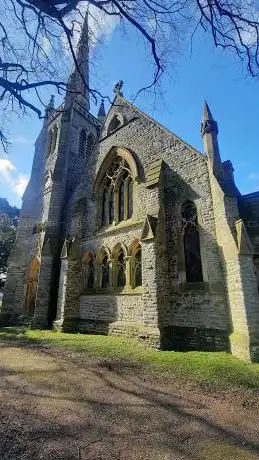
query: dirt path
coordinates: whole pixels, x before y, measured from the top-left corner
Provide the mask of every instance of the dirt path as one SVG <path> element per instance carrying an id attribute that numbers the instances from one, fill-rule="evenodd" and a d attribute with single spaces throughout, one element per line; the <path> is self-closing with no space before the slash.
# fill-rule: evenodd
<path id="1" fill-rule="evenodd" d="M 72 354 L 64 356 L 57 352 L 25 347 L 14 347 L 4 344 L 0 349 L 1 378 L 0 383 L 1 410 L 0 447 L 0 459 L 31 459 L 94 460 L 109 459 L 138 460 L 143 459 L 166 460 L 203 459 L 218 460 L 249 460 L 259 459 L 259 408 L 245 408 L 234 398 L 224 398 L 216 394 L 203 394 L 201 389 L 195 390 L 178 382 L 171 384 L 162 384 L 154 381 L 150 375 L 138 376 L 137 371 L 132 370 L 125 374 L 121 374 L 118 366 L 114 368 L 100 361 L 86 358 L 82 359 Z"/>

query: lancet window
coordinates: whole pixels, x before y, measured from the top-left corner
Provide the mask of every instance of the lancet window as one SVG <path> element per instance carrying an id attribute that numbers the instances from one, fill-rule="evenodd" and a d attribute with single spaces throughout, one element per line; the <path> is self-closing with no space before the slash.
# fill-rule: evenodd
<path id="1" fill-rule="evenodd" d="M 200 244 L 200 240 L 198 224 L 197 211 L 195 204 L 192 202 L 186 202 L 182 207 L 181 213 L 183 241 L 185 262 L 186 282 L 203 282 L 202 266 Z"/>

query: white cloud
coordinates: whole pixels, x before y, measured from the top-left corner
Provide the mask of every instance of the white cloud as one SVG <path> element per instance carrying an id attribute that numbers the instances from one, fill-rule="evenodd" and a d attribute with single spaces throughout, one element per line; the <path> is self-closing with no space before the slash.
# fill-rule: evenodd
<path id="1" fill-rule="evenodd" d="M 16 175 L 16 170 L 17 170 L 13 163 L 8 159 L 4 158 L 0 158 L 0 176 L 9 186 L 12 191 L 13 191 L 21 198 L 28 183 L 29 179 L 26 175 L 20 174 Z"/>
<path id="2" fill-rule="evenodd" d="M 31 144 L 32 142 L 31 140 L 21 135 L 17 136 L 13 138 L 12 138 L 11 142 L 13 143 L 17 143 L 25 145 Z"/>
<path id="3" fill-rule="evenodd" d="M 16 169 L 12 162 L 8 159 L 4 158 L 0 158 L 0 176 L 2 176 L 7 182 L 11 181 L 11 172 L 16 170 L 14 169 Z"/>
<path id="4" fill-rule="evenodd" d="M 108 40 L 119 22 L 119 18 L 115 16 L 111 16 L 100 10 L 94 6 L 90 4 L 89 11 L 88 22 L 89 26 L 89 30 L 90 42 L 93 48 L 97 44 L 100 39 L 104 40 Z M 71 41 L 75 51 L 79 40 L 84 17 L 88 8 L 87 3 L 80 4 L 80 12 L 78 11 L 66 17 L 65 23 L 69 29 L 73 20 L 75 25 L 74 27 L 73 34 Z M 65 33 L 61 39 L 63 44 L 64 50 L 66 54 L 70 55 L 70 50 Z"/>
<path id="5" fill-rule="evenodd" d="M 257 180 L 259 179 L 259 173 L 251 172 L 247 177 L 247 179 L 252 181 Z"/>

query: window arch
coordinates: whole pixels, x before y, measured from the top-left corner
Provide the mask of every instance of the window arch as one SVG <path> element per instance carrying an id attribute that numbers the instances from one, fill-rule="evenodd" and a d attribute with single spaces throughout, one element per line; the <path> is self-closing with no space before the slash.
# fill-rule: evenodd
<path id="1" fill-rule="evenodd" d="M 82 129 L 79 136 L 78 153 L 79 156 L 85 156 L 86 148 L 86 142 L 87 138 L 86 137 L 86 133 L 84 129 Z"/>
<path id="2" fill-rule="evenodd" d="M 118 288 L 123 289 L 126 285 L 126 258 L 124 249 L 120 246 L 118 246 L 117 250 L 116 250 L 114 259 L 115 263 L 115 287 Z"/>
<path id="3" fill-rule="evenodd" d="M 106 251 L 103 251 L 101 255 L 100 274 L 100 284 L 101 288 L 105 289 L 109 288 L 110 284 L 110 270 L 109 257 Z"/>
<path id="4" fill-rule="evenodd" d="M 95 286 L 95 257 L 94 255 L 90 250 L 85 256 L 83 260 L 83 291 L 86 291 L 94 288 Z"/>
<path id="5" fill-rule="evenodd" d="M 120 127 L 122 123 L 121 122 L 121 121 L 118 116 L 119 115 L 114 115 L 114 116 L 111 121 L 109 125 L 107 130 L 107 134 L 109 134 L 111 133 Z"/>
<path id="6" fill-rule="evenodd" d="M 85 157 L 88 158 L 93 150 L 95 140 L 93 135 L 91 134 L 90 134 L 87 139 L 85 153 Z"/>
<path id="7" fill-rule="evenodd" d="M 140 244 L 138 243 L 134 248 L 132 252 L 132 287 L 135 288 L 142 286 L 142 249 Z"/>
<path id="8" fill-rule="evenodd" d="M 189 201 L 182 206 L 181 215 L 183 235 L 183 239 L 184 253 L 185 262 L 186 282 L 202 282 L 203 280 L 202 265 L 201 258 L 200 241 L 198 224 L 197 211 L 195 204 Z"/>
<path id="9" fill-rule="evenodd" d="M 126 160 L 118 155 L 116 155 L 110 165 L 106 170 L 100 189 L 100 203 L 99 208 L 101 213 L 100 220 L 101 226 L 105 226 L 118 223 L 132 218 L 133 214 L 133 193 L 134 183 L 130 167 Z"/>
<path id="10" fill-rule="evenodd" d="M 58 132 L 58 128 L 56 124 L 49 132 L 48 139 L 48 147 L 47 154 L 48 156 L 54 153 L 56 147 Z"/>

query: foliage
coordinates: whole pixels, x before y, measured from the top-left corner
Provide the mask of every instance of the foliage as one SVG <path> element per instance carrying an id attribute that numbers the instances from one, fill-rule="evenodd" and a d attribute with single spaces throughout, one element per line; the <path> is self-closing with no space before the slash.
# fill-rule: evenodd
<path id="1" fill-rule="evenodd" d="M 3 198 L 0 198 L 0 291 L 2 291 L 4 284 L 6 276 L 8 258 L 14 242 L 16 234 L 16 229 L 18 221 L 19 209 L 15 207 L 10 206 L 7 200 Z"/>
<path id="2" fill-rule="evenodd" d="M 86 355 L 116 362 L 123 367 L 128 365 L 137 366 L 144 371 L 148 368 L 161 377 L 177 377 L 184 380 L 217 387 L 219 389 L 230 389 L 239 388 L 259 390 L 259 364 L 249 364 L 241 361 L 226 353 L 194 352 L 173 352 L 159 351 L 141 346 L 137 340 L 121 337 L 101 336 L 61 333 L 50 331 L 40 331 L 17 328 L 2 328 L 0 332 L 0 341 L 7 340 L 13 340 L 18 343 L 29 343 L 49 348 L 59 349 L 65 351 L 75 351 Z"/>

